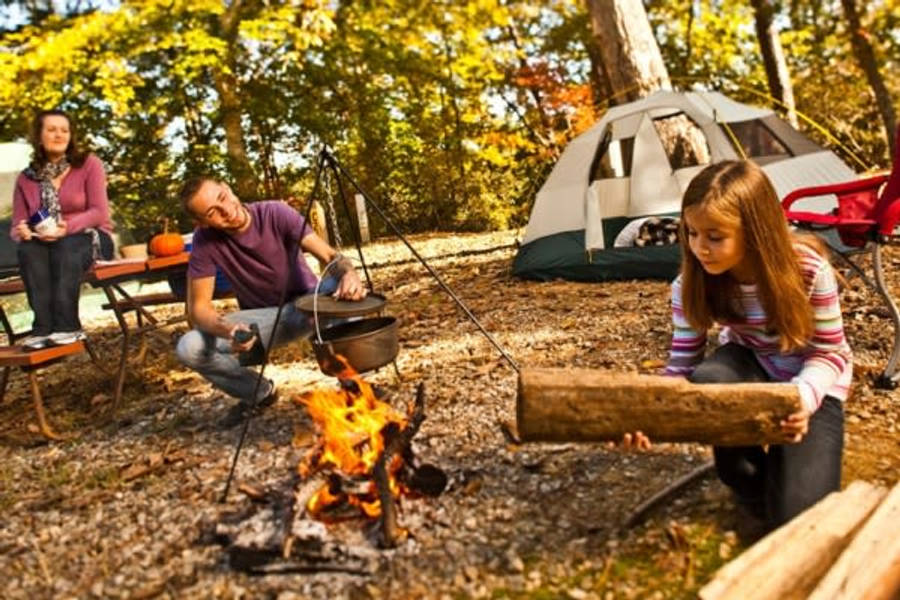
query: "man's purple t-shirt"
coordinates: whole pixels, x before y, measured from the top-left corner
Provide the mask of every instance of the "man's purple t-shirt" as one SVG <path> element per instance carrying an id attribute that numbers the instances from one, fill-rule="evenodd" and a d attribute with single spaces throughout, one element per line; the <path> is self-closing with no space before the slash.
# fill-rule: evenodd
<path id="1" fill-rule="evenodd" d="M 213 228 L 199 227 L 194 232 L 188 270 L 188 278 L 215 277 L 217 267 L 223 271 L 236 293 L 240 306 L 244 309 L 277 306 L 282 296 L 283 286 L 290 276 L 290 281 L 286 298 L 290 299 L 314 290 L 317 279 L 302 256 L 298 256 L 298 240 L 313 232 L 301 215 L 285 203 L 278 201 L 263 201 L 245 205 L 251 216 L 251 224 L 248 230 L 236 235 L 231 235 Z"/>

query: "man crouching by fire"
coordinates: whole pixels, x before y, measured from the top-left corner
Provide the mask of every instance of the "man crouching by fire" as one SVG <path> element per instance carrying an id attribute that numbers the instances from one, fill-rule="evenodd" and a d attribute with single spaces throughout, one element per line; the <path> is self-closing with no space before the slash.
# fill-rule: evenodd
<path id="1" fill-rule="evenodd" d="M 250 412 L 262 410 L 276 402 L 277 393 L 272 380 L 263 380 L 253 398 L 258 373 L 242 365 L 239 355 L 269 341 L 280 301 L 285 298 L 273 345 L 279 345 L 311 334 L 313 325 L 309 316 L 293 305 L 297 297 L 315 292 L 317 279 L 300 252 L 300 248 L 327 263 L 334 263 L 319 286 L 319 292 L 345 300 L 362 300 L 368 292 L 350 262 L 316 234 L 297 211 L 282 201 L 263 201 L 244 205 L 226 183 L 204 176 L 187 180 L 179 194 L 185 210 L 196 222 L 187 274 L 187 311 L 194 328 L 179 339 L 175 353 L 181 362 L 202 375 L 216 387 L 239 400 L 220 422 L 223 427 L 231 427 L 241 422 Z M 217 268 L 226 276 L 236 294 L 240 310 L 226 315 L 219 314 L 212 303 Z"/>

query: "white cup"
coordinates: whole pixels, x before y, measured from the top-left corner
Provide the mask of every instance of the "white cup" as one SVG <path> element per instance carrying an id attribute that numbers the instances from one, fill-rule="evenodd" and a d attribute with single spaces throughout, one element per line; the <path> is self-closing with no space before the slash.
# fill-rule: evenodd
<path id="1" fill-rule="evenodd" d="M 40 207 L 29 219 L 29 224 L 34 232 L 41 236 L 52 235 L 57 231 L 58 225 L 57 221 L 46 208 Z"/>

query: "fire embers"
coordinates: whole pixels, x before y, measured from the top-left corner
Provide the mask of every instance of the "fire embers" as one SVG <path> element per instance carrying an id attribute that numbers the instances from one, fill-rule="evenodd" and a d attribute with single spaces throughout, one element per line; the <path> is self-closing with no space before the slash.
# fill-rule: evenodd
<path id="1" fill-rule="evenodd" d="M 315 390 L 299 397 L 297 401 L 305 405 L 319 430 L 318 441 L 298 467 L 299 474 L 307 483 L 318 478 L 323 482 L 305 503 L 305 513 L 326 523 L 362 515 L 381 522 L 381 545 L 391 547 L 408 535 L 397 525 L 395 500 L 402 496 L 439 495 L 448 481 L 443 471 L 431 465 L 417 466 L 410 442 L 424 420 L 424 386 L 419 384 L 415 403 L 405 416 L 377 397 L 371 385 L 344 362 L 344 368 L 338 376 L 340 388 Z"/>

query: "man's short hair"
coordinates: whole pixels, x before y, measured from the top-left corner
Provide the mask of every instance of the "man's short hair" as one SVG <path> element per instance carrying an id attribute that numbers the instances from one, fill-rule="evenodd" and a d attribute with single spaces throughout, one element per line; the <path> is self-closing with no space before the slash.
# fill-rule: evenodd
<path id="1" fill-rule="evenodd" d="M 179 195 L 184 211 L 194 217 L 194 213 L 190 210 L 189 203 L 196 195 L 203 184 L 209 181 L 215 182 L 219 181 L 215 177 L 208 175 L 201 175 L 188 178 L 183 185 L 180 191 Z"/>

